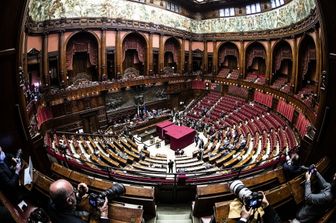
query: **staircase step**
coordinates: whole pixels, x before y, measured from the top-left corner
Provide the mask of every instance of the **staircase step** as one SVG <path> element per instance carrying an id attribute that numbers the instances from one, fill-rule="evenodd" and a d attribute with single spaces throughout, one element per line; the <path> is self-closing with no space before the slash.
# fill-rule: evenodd
<path id="1" fill-rule="evenodd" d="M 158 218 L 156 219 L 162 220 L 160 219 L 165 220 L 177 220 L 190 219 L 190 211 L 189 213 L 181 214 L 174 214 L 172 213 L 168 214 L 158 213 Z"/>
<path id="2" fill-rule="evenodd" d="M 192 220 L 190 219 L 186 219 L 182 220 L 157 220 L 156 223 L 192 223 Z"/>
<path id="3" fill-rule="evenodd" d="M 176 204 L 172 205 L 158 205 L 157 210 L 157 212 L 162 213 L 166 213 L 164 214 L 171 212 L 169 213 L 177 214 L 175 213 L 181 214 L 190 213 L 191 209 L 191 205 L 179 204 Z"/>

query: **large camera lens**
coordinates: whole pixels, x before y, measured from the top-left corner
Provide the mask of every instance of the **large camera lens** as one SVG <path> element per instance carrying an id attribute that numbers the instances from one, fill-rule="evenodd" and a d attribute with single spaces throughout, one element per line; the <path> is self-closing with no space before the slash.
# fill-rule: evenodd
<path id="1" fill-rule="evenodd" d="M 104 192 L 103 192 L 99 195 L 102 197 L 106 197 L 110 200 L 111 200 L 124 194 L 126 190 L 124 186 L 124 185 L 116 183 L 112 185 L 112 187 Z"/>
<path id="2" fill-rule="evenodd" d="M 242 201 L 243 201 L 252 194 L 252 191 L 247 188 L 240 180 L 234 180 L 230 185 L 230 191 L 234 194 Z"/>
<path id="3" fill-rule="evenodd" d="M 103 192 L 98 195 L 98 194 L 91 193 L 89 197 L 89 203 L 94 207 L 100 207 L 104 204 L 105 200 L 105 196 L 108 200 L 113 200 L 113 199 L 118 197 L 124 194 L 126 190 L 124 186 L 124 185 L 116 183 L 111 187 L 111 188 Z"/>
<path id="4" fill-rule="evenodd" d="M 253 192 L 246 187 L 245 186 L 240 180 L 236 180 L 231 183 L 229 189 L 230 187 L 231 192 L 237 196 L 244 204 L 248 209 L 251 208 L 255 209 L 256 208 L 260 207 L 262 202 L 263 196 L 263 194 L 259 192 Z"/>

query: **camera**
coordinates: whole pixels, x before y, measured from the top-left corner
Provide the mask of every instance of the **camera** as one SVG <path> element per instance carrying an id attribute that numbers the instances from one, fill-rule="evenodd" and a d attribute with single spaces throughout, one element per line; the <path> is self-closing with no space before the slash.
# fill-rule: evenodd
<path id="1" fill-rule="evenodd" d="M 316 166 L 313 164 L 309 166 L 308 171 L 311 175 L 312 174 L 316 172 Z"/>
<path id="2" fill-rule="evenodd" d="M 310 174 L 312 174 L 316 173 L 317 169 L 316 171 L 316 166 L 313 164 L 312 163 L 309 167 L 303 166 L 301 168 L 306 171 Z"/>
<path id="3" fill-rule="evenodd" d="M 252 209 L 258 208 L 261 206 L 263 198 L 263 194 L 260 192 L 253 192 L 246 187 L 240 180 L 234 180 L 230 185 L 230 191 L 234 194 L 243 202 L 247 209 L 253 208 Z"/>
<path id="4" fill-rule="evenodd" d="M 105 198 L 106 196 L 108 200 L 111 200 L 120 196 L 124 194 L 126 190 L 124 186 L 124 185 L 116 183 L 111 187 L 111 188 L 99 194 L 93 193 L 92 192 L 89 196 L 89 203 L 91 206 L 96 208 L 99 207 L 103 206 L 103 205 L 105 201 Z"/>
<path id="5" fill-rule="evenodd" d="M 14 157 L 13 155 L 9 162 L 10 166 L 12 169 L 15 168 L 16 165 L 21 165 L 22 157 L 22 149 L 18 149 L 18 150 L 15 155 Z"/>
<path id="6" fill-rule="evenodd" d="M 22 149 L 21 148 L 19 149 L 18 150 L 16 154 L 15 159 L 16 164 L 20 164 L 21 166 L 22 156 Z"/>

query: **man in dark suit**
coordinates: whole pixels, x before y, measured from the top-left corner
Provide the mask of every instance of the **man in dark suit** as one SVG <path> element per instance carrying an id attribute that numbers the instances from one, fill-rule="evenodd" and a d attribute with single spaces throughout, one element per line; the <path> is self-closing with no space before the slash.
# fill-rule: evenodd
<path id="1" fill-rule="evenodd" d="M 21 162 L 18 160 L 13 159 L 13 157 L 4 153 L 1 146 L 0 147 L 0 190 L 4 192 L 5 194 L 10 196 L 15 194 L 16 191 L 15 188 L 18 188 L 19 184 L 18 183 L 19 178 L 19 174 L 21 170 Z M 14 168 L 11 168 L 10 161 L 11 163 L 12 160 L 14 164 Z"/>
<path id="2" fill-rule="evenodd" d="M 300 210 L 296 213 L 296 220 L 302 223 L 309 223 L 316 222 L 319 218 L 327 209 L 333 205 L 333 201 L 335 197 L 336 179 L 336 172 L 333 176 L 331 184 L 325 180 L 322 175 L 318 172 L 316 168 L 312 168 L 306 172 L 305 190 L 304 197 L 305 203 Z M 311 187 L 311 179 L 312 175 L 315 175 L 319 186 L 319 190 L 313 193 Z M 292 222 L 298 222 L 293 220 Z"/>
<path id="3" fill-rule="evenodd" d="M 88 192 L 87 185 L 82 183 L 78 185 L 78 193 L 76 193 L 72 185 L 67 180 L 61 179 L 52 183 L 49 188 L 50 194 L 52 201 L 47 211 L 50 218 L 51 222 L 56 223 L 83 223 L 86 221 L 81 220 L 76 211 L 77 204 L 82 196 Z M 97 208 L 100 210 L 100 223 L 105 223 L 109 222 L 108 215 L 108 201 L 106 197 L 103 206 Z"/>
<path id="4" fill-rule="evenodd" d="M 169 171 L 168 170 L 169 173 L 173 173 L 173 171 L 174 161 L 170 160 L 168 163 L 168 167 Z"/>
<path id="5" fill-rule="evenodd" d="M 0 191 L 4 194 L 13 202 L 17 202 L 17 193 L 19 185 L 18 181 L 19 179 L 19 173 L 21 169 L 21 161 L 16 164 L 14 169 L 10 168 L 11 165 L 9 164 L 12 159 L 11 155 L 6 155 L 2 149 L 1 145 L 0 148 Z M 0 203 L 0 222 L 15 222 L 11 217 L 9 212 Z"/>

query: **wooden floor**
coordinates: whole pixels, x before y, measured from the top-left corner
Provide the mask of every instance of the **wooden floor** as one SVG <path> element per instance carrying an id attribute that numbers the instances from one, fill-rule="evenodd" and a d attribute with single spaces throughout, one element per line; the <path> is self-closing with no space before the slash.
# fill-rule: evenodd
<path id="1" fill-rule="evenodd" d="M 169 159 L 175 160 L 175 151 L 171 149 L 169 144 L 165 144 L 163 140 L 157 136 L 155 137 L 154 138 L 154 144 L 151 143 L 152 140 L 148 140 L 143 143 L 137 143 L 139 147 L 139 149 L 143 149 L 144 144 L 146 145 L 151 156 L 155 156 L 158 154 L 163 154 L 167 156 L 167 160 L 169 161 Z M 189 156 L 187 157 L 192 157 L 192 153 L 196 150 L 197 150 L 195 143 L 193 143 L 183 149 L 184 151 L 184 155 Z M 199 132 L 200 139 L 204 139 L 203 140 L 206 145 L 207 141 L 207 140 L 203 133 Z M 137 135 L 133 136 L 135 137 L 137 142 L 141 142 L 141 141 Z M 158 141 L 160 143 L 160 147 L 155 146 L 156 145 Z"/>

